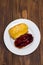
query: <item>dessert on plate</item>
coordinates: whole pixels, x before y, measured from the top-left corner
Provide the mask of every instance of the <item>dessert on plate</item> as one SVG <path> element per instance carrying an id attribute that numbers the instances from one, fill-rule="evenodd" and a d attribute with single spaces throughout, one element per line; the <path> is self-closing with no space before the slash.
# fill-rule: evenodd
<path id="1" fill-rule="evenodd" d="M 28 27 L 25 23 L 21 23 L 19 24 L 18 24 L 9 29 L 9 31 L 8 31 L 11 38 L 15 40 L 14 43 L 15 46 L 19 48 L 25 47 L 26 46 L 32 42 L 33 41 L 33 37 L 32 34 L 28 33 Z"/>
<path id="2" fill-rule="evenodd" d="M 25 23 L 22 23 L 18 24 L 9 29 L 9 34 L 11 37 L 11 38 L 15 39 L 28 32 L 28 27 Z"/>

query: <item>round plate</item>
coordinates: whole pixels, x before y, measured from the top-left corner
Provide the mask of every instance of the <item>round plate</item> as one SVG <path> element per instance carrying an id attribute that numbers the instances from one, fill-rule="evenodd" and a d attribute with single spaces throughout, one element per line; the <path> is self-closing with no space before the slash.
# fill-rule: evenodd
<path id="1" fill-rule="evenodd" d="M 38 46 L 40 42 L 40 33 L 39 29 L 35 23 L 29 20 L 25 19 L 19 19 L 15 20 L 10 23 L 9 24 L 6 28 L 4 32 L 4 42 L 6 46 L 9 50 L 10 51 L 15 54 L 20 55 L 26 55 L 30 54 L 35 51 Z M 9 34 L 8 31 L 10 28 L 20 23 L 24 23 L 27 24 L 29 33 L 31 33 L 32 34 L 34 39 L 33 38 L 33 42 L 26 46 L 20 49 L 16 47 L 15 48 L 14 41 L 16 41 L 12 39 Z"/>

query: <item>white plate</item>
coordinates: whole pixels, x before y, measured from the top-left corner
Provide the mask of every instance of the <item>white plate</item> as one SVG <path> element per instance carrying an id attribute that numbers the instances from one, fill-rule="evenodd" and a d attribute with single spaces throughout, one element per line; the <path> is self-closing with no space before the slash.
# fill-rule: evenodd
<path id="1" fill-rule="evenodd" d="M 25 19 L 19 19 L 12 21 L 6 28 L 4 32 L 4 42 L 6 46 L 9 50 L 10 51 L 15 54 L 20 55 L 26 55 L 30 54 L 35 51 L 38 46 L 40 42 L 40 33 L 39 29 L 35 23 L 29 20 Z M 10 38 L 8 31 L 10 28 L 17 24 L 20 24 L 18 23 L 23 23 L 27 24 L 29 29 L 29 33 L 31 33 L 33 35 L 34 39 L 32 43 L 20 49 L 16 47 L 15 48 L 14 41 L 12 38 Z"/>

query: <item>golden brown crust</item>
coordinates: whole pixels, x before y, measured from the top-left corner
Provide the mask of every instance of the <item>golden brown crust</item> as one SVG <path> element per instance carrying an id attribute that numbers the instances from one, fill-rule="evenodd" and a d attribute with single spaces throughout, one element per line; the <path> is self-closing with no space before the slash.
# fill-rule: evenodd
<path id="1" fill-rule="evenodd" d="M 15 39 L 24 34 L 28 32 L 28 27 L 25 23 L 21 23 L 17 25 L 16 25 L 9 29 L 9 31 L 8 31 L 10 36 L 14 39 Z"/>

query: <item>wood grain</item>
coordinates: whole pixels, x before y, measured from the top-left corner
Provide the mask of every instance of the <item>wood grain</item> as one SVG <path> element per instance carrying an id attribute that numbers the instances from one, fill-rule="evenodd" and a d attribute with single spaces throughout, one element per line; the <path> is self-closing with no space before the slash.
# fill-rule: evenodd
<path id="1" fill-rule="evenodd" d="M 0 0 L 0 65 L 43 65 L 43 0 Z M 39 46 L 32 54 L 25 56 L 19 56 L 12 53 L 7 49 L 4 43 L 3 38 L 3 34 L 6 27 L 10 22 L 16 19 L 18 19 L 19 18 L 24 18 L 29 19 L 35 22 L 39 28 L 41 33 L 41 41 Z"/>

